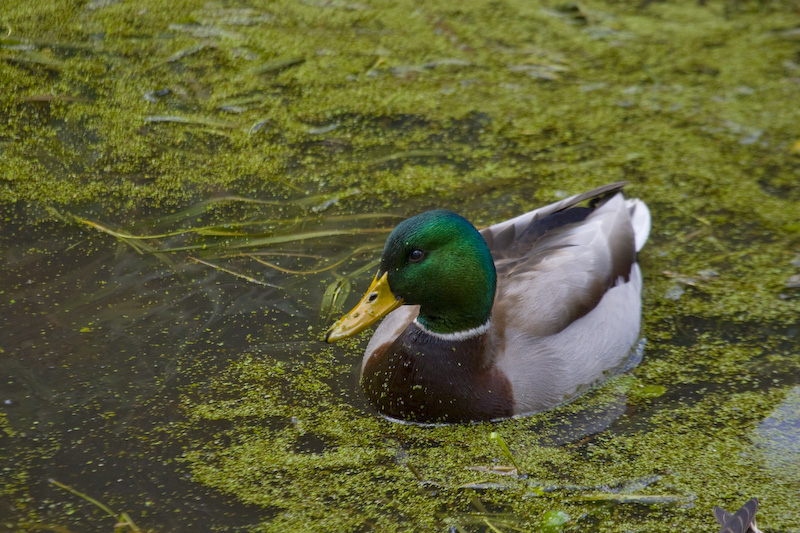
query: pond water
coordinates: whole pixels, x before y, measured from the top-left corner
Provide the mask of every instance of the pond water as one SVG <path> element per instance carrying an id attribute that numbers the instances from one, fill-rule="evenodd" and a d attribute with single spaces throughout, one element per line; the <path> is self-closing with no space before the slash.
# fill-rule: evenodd
<path id="1" fill-rule="evenodd" d="M 318 332 L 309 331 L 319 327 L 324 286 L 318 276 L 286 275 L 277 268 L 304 268 L 303 263 L 322 263 L 350 245 L 363 248 L 366 241 L 311 247 L 302 242 L 282 252 L 274 247 L 262 257 L 276 266 L 259 265 L 259 251 L 244 259 L 215 259 L 220 268 L 234 269 L 242 276 L 257 275 L 249 281 L 213 267 L 195 254 L 183 253 L 177 261 L 141 250 L 151 239 L 129 246 L 88 226 L 47 224 L 31 228 L 10 225 L 0 232 L 5 263 L 2 290 L 8 304 L 3 307 L 3 372 L 9 377 L 2 385 L 4 407 L 13 427 L 28 428 L 13 435 L 9 451 L 19 458 L 30 457 L 31 494 L 40 510 L 66 516 L 73 514 L 74 503 L 54 495 L 46 480 L 51 478 L 91 494 L 114 494 L 131 509 L 143 506 L 159 529 L 191 525 L 208 514 L 221 513 L 220 523 L 256 520 L 260 513 L 245 513 L 235 501 L 226 502 L 188 481 L 188 474 L 175 462 L 186 443 L 169 423 L 186 418 L 180 394 L 193 380 L 181 369 L 193 366 L 189 374 L 219 372 L 230 360 L 251 353 L 267 353 L 284 361 L 321 346 Z M 347 220 L 326 228 L 335 234 L 347 230 Z M 223 255 L 224 244 L 212 244 L 215 256 Z M 153 429 L 165 432 L 152 447 Z M 134 443 L 140 439 L 147 443 L 147 453 Z M 166 238 L 162 247 L 177 247 L 186 243 L 169 244 Z M 312 230 L 310 216 L 301 224 Z M 368 248 L 374 252 L 381 243 L 376 242 Z M 291 235 L 294 227 L 283 220 Z"/>
<path id="2" fill-rule="evenodd" d="M 640 450 L 613 450 L 603 449 L 611 442 L 636 441 L 668 420 L 688 432 L 702 430 L 703 447 L 725 446 L 719 462 L 682 457 L 692 469 L 717 468 L 737 461 L 728 490 L 749 497 L 740 467 L 755 468 L 749 475 L 777 480 L 789 492 L 799 489 L 797 327 L 771 332 L 768 325 L 734 325 L 687 319 L 668 343 L 645 343 L 643 367 L 569 406 L 546 414 L 498 424 L 424 429 L 381 420 L 365 402 L 356 383 L 363 340 L 344 349 L 326 346 L 319 338 L 337 309 L 323 309 L 326 289 L 345 285 L 336 278 L 354 271 L 349 306 L 368 283 L 387 231 L 397 219 L 388 214 L 362 220 L 308 213 L 298 226 L 291 217 L 271 237 L 325 231 L 338 235 L 272 245 L 244 246 L 264 237 L 258 228 L 269 224 L 260 212 L 233 209 L 228 198 L 190 209 L 220 211 L 191 218 L 193 227 L 224 229 L 219 220 L 248 220 L 248 236 L 210 236 L 189 232 L 141 241 L 154 250 L 185 249 L 167 254 L 143 252 L 139 246 L 82 223 L 5 227 L 0 233 L 5 263 L 2 290 L 8 304 L 2 308 L 4 381 L 0 389 L 9 426 L 4 450 L 16 463 L 30 508 L 45 525 L 110 530 L 112 521 L 95 506 L 47 483 L 52 478 L 135 518 L 137 525 L 162 530 L 225 529 L 286 520 L 291 498 L 303 498 L 303 489 L 294 488 L 311 470 L 314 483 L 330 483 L 313 496 L 335 499 L 350 468 L 396 472 L 411 463 L 405 484 L 436 503 L 440 491 L 475 492 L 471 497 L 447 495 L 433 517 L 405 516 L 387 500 L 385 519 L 449 525 L 469 531 L 522 527 L 531 522 L 569 516 L 565 530 L 603 530 L 611 519 L 634 525 L 655 512 L 663 519 L 692 509 L 703 488 L 663 481 L 679 474 L 652 467 L 610 483 L 583 484 L 553 458 L 539 459 L 541 453 L 566 453 L 596 466 L 615 460 L 643 461 Z M 530 464 L 511 478 L 490 471 L 509 460 L 487 437 L 496 429 L 506 436 L 518 462 L 539 461 L 558 476 L 541 479 L 527 474 Z M 714 370 L 713 350 L 741 350 L 735 372 Z M 324 501 L 300 515 L 311 531 L 331 527 L 323 517 Z M 683 378 L 639 381 L 635 375 L 659 373 L 663 361 L 680 366 Z M 548 497 L 541 511 L 523 510 L 505 500 L 509 491 L 523 499 Z M 173 220 L 141 222 L 138 236 L 170 233 Z M 428 469 L 444 479 L 418 480 L 410 473 Z M 491 469 L 469 480 L 470 466 Z M 460 450 L 444 461 L 454 437 Z M 357 519 L 366 524 L 375 519 L 359 509 Z M 762 417 L 740 400 L 772 413 Z M 338 234 L 359 230 L 383 230 L 355 236 Z M 336 431 L 371 431 L 356 438 Z M 359 479 L 361 491 L 379 480 Z M 465 439 L 486 441 L 474 450 Z M 735 432 L 717 442 L 716 433 Z M 231 481 L 246 494 L 238 498 Z"/>
<path id="3" fill-rule="evenodd" d="M 0 527 L 12 531 L 113 531 L 118 520 L 122 530 L 183 531 L 715 531 L 714 504 L 733 511 L 753 496 L 759 498 L 759 528 L 770 533 L 800 531 L 800 401 L 800 222 L 800 160 L 796 124 L 800 123 L 799 13 L 780 5 L 687 2 L 584 6 L 525 2 L 339 2 L 73 2 L 55 1 L 9 7 L 0 25 L 0 104 L 8 119 L 0 123 L 0 453 L 4 462 L 0 499 Z M 327 326 L 366 290 L 387 234 L 403 218 L 429 208 L 450 207 L 482 227 L 592 187 L 622 179 L 632 181 L 625 193 L 647 201 L 655 221 L 650 240 L 640 256 L 644 279 L 642 364 L 565 406 L 529 417 L 492 423 L 423 427 L 384 420 L 366 403 L 357 382 L 366 336 L 331 346 L 320 341 Z"/>

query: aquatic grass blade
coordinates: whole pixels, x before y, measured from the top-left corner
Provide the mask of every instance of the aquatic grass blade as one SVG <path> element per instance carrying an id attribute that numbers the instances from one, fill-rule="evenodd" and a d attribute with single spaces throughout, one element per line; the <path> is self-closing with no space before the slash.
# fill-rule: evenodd
<path id="1" fill-rule="evenodd" d="M 127 526 L 130 530 L 136 533 L 142 533 L 142 530 L 135 524 L 127 513 L 117 513 L 101 502 L 92 497 L 54 479 L 48 479 L 50 483 L 79 497 L 99 508 L 117 521 L 114 527 L 114 531 L 120 531 Z"/>

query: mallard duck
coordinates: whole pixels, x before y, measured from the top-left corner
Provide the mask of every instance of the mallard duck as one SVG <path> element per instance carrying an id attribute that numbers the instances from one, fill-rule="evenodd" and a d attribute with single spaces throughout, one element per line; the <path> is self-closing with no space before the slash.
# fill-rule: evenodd
<path id="1" fill-rule="evenodd" d="M 637 199 L 624 199 L 621 191 L 626 181 L 590 190 L 479 231 L 463 217 L 446 210 L 429 211 L 404 220 L 391 233 L 385 245 L 377 275 L 359 304 L 330 328 L 324 338 L 330 343 L 356 334 L 385 316 L 368 344 L 362 363 L 360 383 L 369 401 L 386 417 L 423 423 L 445 423 L 496 419 L 545 410 L 570 400 L 621 369 L 629 359 L 640 330 L 642 276 L 636 259 L 650 232 L 650 214 L 645 204 Z M 588 207 L 577 206 L 590 199 Z"/>

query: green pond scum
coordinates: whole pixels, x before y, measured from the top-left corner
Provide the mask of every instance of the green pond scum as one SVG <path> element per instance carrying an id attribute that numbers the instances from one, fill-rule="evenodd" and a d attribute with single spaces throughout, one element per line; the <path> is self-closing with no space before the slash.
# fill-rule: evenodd
<path id="1" fill-rule="evenodd" d="M 125 531 L 107 508 L 147 531 L 479 531 L 652 532 L 717 530 L 711 508 L 736 509 L 753 496 L 759 498 L 758 525 L 768 533 L 800 531 L 800 324 L 800 208 L 800 8 L 792 2 L 732 0 L 635 2 L 342 0 L 210 1 L 40 0 L 5 4 L 0 15 L 0 233 L 3 247 L 0 359 L 11 383 L 0 419 L 0 527 L 10 530 Z M 357 376 L 366 336 L 331 347 L 319 340 L 330 320 L 366 287 L 388 231 L 402 218 L 433 207 L 451 208 L 481 227 L 588 188 L 623 179 L 632 182 L 625 191 L 649 204 L 655 225 L 640 258 L 644 276 L 643 363 L 572 403 L 538 415 L 493 423 L 430 427 L 401 424 L 378 417 L 359 394 Z M 10 335 L 22 320 L 45 320 L 31 341 Z M 48 293 L 30 279 L 51 281 L 79 267 L 86 270 Z M 154 365 L 131 345 L 158 351 Z M 130 299 L 111 302 L 124 282 Z M 229 312 L 225 329 L 206 325 Z M 207 302 L 208 314 L 193 313 L 195 301 Z M 174 301 L 186 302 L 182 314 L 170 315 Z M 52 372 L 70 374 L 60 386 Z M 65 329 L 68 344 L 53 346 Z"/>

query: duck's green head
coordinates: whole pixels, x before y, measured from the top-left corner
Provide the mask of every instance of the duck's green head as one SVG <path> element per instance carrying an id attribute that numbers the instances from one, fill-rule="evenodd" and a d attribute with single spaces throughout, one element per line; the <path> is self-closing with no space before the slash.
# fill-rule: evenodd
<path id="1" fill-rule="evenodd" d="M 468 330 L 485 324 L 490 316 L 496 288 L 496 273 L 493 259 L 484 240 L 478 231 L 463 217 L 446 210 L 435 210 L 418 215 L 406 220 L 397 226 L 388 239 L 383 252 L 380 269 L 372 285 L 357 307 L 333 326 L 326 336 L 330 342 L 357 333 L 403 303 L 420 305 L 419 322 L 433 332 L 445 334 Z"/>

